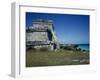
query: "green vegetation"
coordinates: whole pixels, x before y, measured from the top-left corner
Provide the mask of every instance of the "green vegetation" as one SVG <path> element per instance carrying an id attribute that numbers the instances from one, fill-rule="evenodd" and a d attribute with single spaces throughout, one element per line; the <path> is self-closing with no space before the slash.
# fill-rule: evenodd
<path id="1" fill-rule="evenodd" d="M 85 54 L 84 51 L 80 50 L 77 50 L 77 46 L 75 47 L 74 45 L 74 48 L 70 48 L 66 46 L 65 48 L 61 48 L 60 50 L 54 51 L 49 51 L 45 48 L 41 48 L 40 50 L 30 49 L 26 51 L 26 67 L 42 66 L 50 66 L 65 65 L 72 65 L 85 64 L 89 64 L 89 52 L 85 51 Z"/>
<path id="2" fill-rule="evenodd" d="M 39 49 L 40 51 L 45 52 L 43 51 L 48 51 L 48 48 L 47 47 L 43 47 Z"/>

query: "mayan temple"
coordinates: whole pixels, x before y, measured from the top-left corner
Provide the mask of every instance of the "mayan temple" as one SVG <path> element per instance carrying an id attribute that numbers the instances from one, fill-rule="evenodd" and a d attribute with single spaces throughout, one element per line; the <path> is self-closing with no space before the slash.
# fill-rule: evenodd
<path id="1" fill-rule="evenodd" d="M 26 30 L 26 47 L 29 48 L 27 47 L 32 47 L 37 48 L 46 47 L 50 50 L 55 50 L 59 49 L 59 42 L 57 38 L 56 33 L 54 29 L 53 21 L 52 20 L 48 20 L 38 19 L 39 20 L 35 20 L 32 22 L 32 26 L 27 27 Z"/>

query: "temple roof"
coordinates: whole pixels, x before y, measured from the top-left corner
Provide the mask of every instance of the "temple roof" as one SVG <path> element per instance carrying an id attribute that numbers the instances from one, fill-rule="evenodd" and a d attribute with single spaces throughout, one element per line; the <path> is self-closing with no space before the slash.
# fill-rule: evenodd
<path id="1" fill-rule="evenodd" d="M 36 23 L 44 23 L 49 24 L 53 24 L 53 21 L 52 20 L 48 20 L 40 19 L 36 19 L 38 20 L 33 20 L 33 24 Z"/>

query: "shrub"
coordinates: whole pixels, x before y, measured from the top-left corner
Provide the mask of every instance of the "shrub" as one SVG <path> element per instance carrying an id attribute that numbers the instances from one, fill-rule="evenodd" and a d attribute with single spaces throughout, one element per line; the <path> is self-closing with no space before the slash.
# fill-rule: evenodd
<path id="1" fill-rule="evenodd" d="M 83 53 L 84 52 L 87 50 L 83 49 Z"/>
<path id="2" fill-rule="evenodd" d="M 76 50 L 79 46 L 77 45 L 73 45 L 73 46 Z"/>

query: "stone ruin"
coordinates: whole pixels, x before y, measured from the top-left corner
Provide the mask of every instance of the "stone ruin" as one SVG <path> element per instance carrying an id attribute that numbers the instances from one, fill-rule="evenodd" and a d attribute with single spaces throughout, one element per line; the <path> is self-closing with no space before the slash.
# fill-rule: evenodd
<path id="1" fill-rule="evenodd" d="M 34 48 L 38 48 L 45 47 L 49 49 L 50 50 L 55 50 L 59 49 L 59 42 L 57 38 L 53 23 L 53 21 L 52 20 L 48 20 L 38 19 L 39 20 L 35 20 L 32 22 L 32 26 L 27 27 L 26 30 L 26 48 L 33 47 Z"/>

